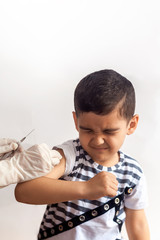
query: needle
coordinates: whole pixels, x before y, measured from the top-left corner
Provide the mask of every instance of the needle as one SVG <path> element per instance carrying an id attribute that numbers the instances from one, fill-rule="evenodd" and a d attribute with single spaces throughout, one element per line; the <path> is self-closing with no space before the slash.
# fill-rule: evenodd
<path id="1" fill-rule="evenodd" d="M 30 132 L 24 137 L 19 141 L 22 142 L 35 130 L 35 129 L 34 129 Z"/>

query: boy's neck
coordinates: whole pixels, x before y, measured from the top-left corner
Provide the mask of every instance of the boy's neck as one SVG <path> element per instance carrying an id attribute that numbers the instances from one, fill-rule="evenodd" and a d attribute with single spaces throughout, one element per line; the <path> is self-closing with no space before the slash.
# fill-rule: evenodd
<path id="1" fill-rule="evenodd" d="M 107 167 L 112 167 L 119 163 L 120 157 L 120 153 L 119 152 L 115 154 L 111 159 L 107 159 L 103 161 L 101 161 L 103 160 L 99 161 L 96 159 L 91 158 L 93 159 L 92 160 L 102 166 Z"/>

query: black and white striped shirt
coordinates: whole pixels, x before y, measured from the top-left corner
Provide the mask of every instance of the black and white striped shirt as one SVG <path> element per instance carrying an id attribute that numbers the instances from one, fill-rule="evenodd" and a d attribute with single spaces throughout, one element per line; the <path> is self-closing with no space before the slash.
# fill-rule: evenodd
<path id="1" fill-rule="evenodd" d="M 146 188 L 144 175 L 138 162 L 132 158 L 128 157 L 123 153 L 119 151 L 120 158 L 119 163 L 112 167 L 105 167 L 93 161 L 89 155 L 85 152 L 80 143 L 79 139 L 68 141 L 61 145 L 56 147 L 63 149 L 64 154 L 66 158 L 66 170 L 64 176 L 60 179 L 71 181 L 86 181 L 92 178 L 97 174 L 102 171 L 107 171 L 113 173 L 116 177 L 119 183 L 117 195 L 123 193 L 126 187 L 134 187 L 133 192 L 129 195 L 125 195 L 124 201 L 121 205 L 118 218 L 124 222 L 125 218 L 124 206 L 131 209 L 144 209 L 146 206 Z M 51 238 L 46 238 L 44 239 L 65 240 L 71 240 L 69 239 L 80 240 L 84 239 L 91 240 L 95 240 L 102 239 L 109 240 L 122 239 L 121 235 L 118 229 L 118 225 L 113 221 L 113 219 L 116 210 L 112 209 L 106 213 L 101 216 L 82 224 L 82 225 L 63 233 L 61 233 Z M 69 220 L 99 206 L 100 206 L 112 199 L 106 196 L 101 198 L 97 200 L 92 201 L 84 199 L 48 205 L 45 212 L 40 228 L 40 234 L 46 230 L 50 229 L 59 224 Z"/>

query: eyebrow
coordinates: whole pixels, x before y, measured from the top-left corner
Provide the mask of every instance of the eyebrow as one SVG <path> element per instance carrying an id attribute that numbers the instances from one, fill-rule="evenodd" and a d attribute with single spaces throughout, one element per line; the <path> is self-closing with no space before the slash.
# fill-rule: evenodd
<path id="1" fill-rule="evenodd" d="M 109 129 L 104 129 L 103 132 L 114 132 L 120 130 L 120 128 L 107 128 Z M 93 129 L 86 127 L 80 125 L 79 128 L 83 130 L 93 131 Z"/>

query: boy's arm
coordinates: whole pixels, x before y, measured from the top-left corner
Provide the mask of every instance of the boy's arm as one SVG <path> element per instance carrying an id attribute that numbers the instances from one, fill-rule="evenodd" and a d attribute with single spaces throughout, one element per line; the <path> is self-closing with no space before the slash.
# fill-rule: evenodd
<path id="1" fill-rule="evenodd" d="M 134 210 L 126 208 L 125 207 L 126 216 L 126 220 L 125 222 L 128 235 L 129 239 L 130 240 L 150 240 L 150 236 L 149 229 L 147 221 L 144 210 Z"/>
<path id="2" fill-rule="evenodd" d="M 83 182 L 79 181 L 72 181 L 58 180 L 64 174 L 66 161 L 63 153 L 60 149 L 60 154 L 63 156 L 59 164 L 55 166 L 53 170 L 49 174 L 44 177 L 42 177 L 26 182 L 18 184 L 15 189 L 15 196 L 17 201 L 30 204 L 49 204 L 79 199 L 88 199 L 90 200 L 97 199 L 103 196 L 108 196 L 113 197 L 116 195 L 118 188 L 118 183 L 115 176 L 113 174 L 105 172 L 101 172 L 93 178 L 88 181 Z"/>
<path id="3" fill-rule="evenodd" d="M 61 160 L 61 162 L 58 166 L 53 169 L 52 173 L 49 174 L 49 176 L 43 177 L 38 178 L 33 180 L 18 184 L 15 189 L 15 196 L 17 201 L 30 204 L 48 204 L 57 203 L 63 201 L 71 200 L 80 198 L 82 194 L 82 184 L 79 182 L 74 182 L 59 180 L 55 178 L 59 176 L 61 176 L 61 172 L 63 171 L 63 160 Z M 51 178 L 51 174 L 55 173 L 55 174 L 56 175 Z M 54 171 L 57 170 L 56 172 Z"/>

